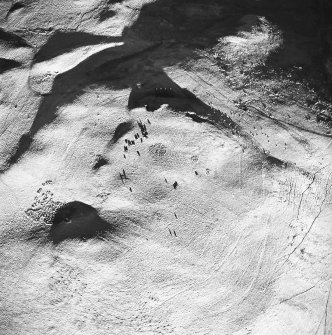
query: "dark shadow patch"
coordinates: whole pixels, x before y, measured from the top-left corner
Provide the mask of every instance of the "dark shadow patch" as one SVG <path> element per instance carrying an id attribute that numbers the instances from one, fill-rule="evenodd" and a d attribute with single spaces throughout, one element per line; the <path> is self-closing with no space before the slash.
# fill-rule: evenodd
<path id="1" fill-rule="evenodd" d="M 7 14 L 7 17 L 12 13 L 20 9 L 25 8 L 25 5 L 20 2 L 17 2 L 13 4 L 9 10 Z"/>
<path id="2" fill-rule="evenodd" d="M 52 35 L 48 41 L 35 56 L 34 62 L 40 62 L 56 56 L 62 53 L 64 49 L 69 50 L 84 45 L 104 42 L 124 42 L 124 45 L 113 48 L 100 51 L 83 61 L 74 68 L 62 74 L 58 75 L 54 81 L 51 94 L 45 96 L 40 105 L 33 123 L 29 132 L 31 139 L 44 126 L 52 122 L 57 116 L 56 112 L 59 106 L 66 103 L 71 103 L 78 96 L 84 92 L 84 88 L 92 84 L 103 82 L 106 86 L 112 89 L 121 89 L 134 87 L 140 78 L 144 74 L 138 73 L 128 76 L 128 73 L 123 73 L 117 67 L 121 64 L 133 62 L 148 62 L 146 55 L 158 48 L 162 47 L 163 34 L 160 35 L 158 39 L 150 38 L 145 39 L 150 43 L 144 43 L 141 49 L 133 52 L 132 40 L 144 36 L 140 34 L 140 27 L 142 23 L 146 25 L 151 38 L 151 32 L 155 32 L 155 28 L 158 27 L 158 32 L 166 28 L 159 25 L 160 22 L 159 3 L 169 8 L 168 1 L 161 0 L 154 4 L 143 6 L 139 19 L 134 25 L 124 29 L 122 37 L 97 36 L 85 33 L 77 32 L 57 32 Z M 195 30 L 191 35 L 186 38 L 187 31 L 174 37 L 180 41 L 183 37 L 186 40 L 196 38 L 197 31 L 202 28 L 198 25 L 196 20 L 190 21 Z M 15 162 L 30 146 L 26 146 L 24 151 L 18 149 L 9 162 Z M 157 13 L 159 23 L 155 27 L 154 22 L 150 22 L 151 14 L 154 18 Z M 178 59 L 167 58 L 167 65 L 178 63 Z M 171 1 L 171 10 L 176 10 L 179 6 L 173 1 Z M 174 28 L 169 31 L 166 27 L 168 37 L 173 38 Z M 158 99 L 169 99 L 172 97 L 155 97 Z M 170 78 L 170 83 L 177 86 Z M 164 73 L 161 67 L 158 71 Z M 10 167 L 7 163 L 6 170 Z M 147 16 L 142 14 L 143 12 L 147 13 Z M 106 61 L 107 58 L 112 60 Z M 183 104 L 180 103 L 182 109 Z"/>
<path id="3" fill-rule="evenodd" d="M 34 61 L 39 61 L 53 57 L 67 49 L 84 45 L 96 43 L 114 41 L 123 41 L 124 45 L 98 52 L 82 62 L 72 69 L 56 77 L 50 96 L 45 96 L 40 106 L 30 131 L 31 138 L 44 126 L 52 122 L 57 116 L 57 110 L 59 106 L 72 102 L 91 85 L 99 83 L 113 90 L 132 89 L 128 103 L 130 109 L 139 106 L 146 106 L 148 110 L 153 111 L 164 103 L 183 115 L 189 111 L 212 122 L 220 129 L 227 128 L 233 132 L 236 125 L 226 114 L 212 108 L 191 94 L 192 98 L 165 74 L 163 68 L 180 63 L 195 56 L 196 48 L 195 44 L 199 38 L 205 39 L 204 48 L 209 48 L 215 46 L 219 39 L 229 34 L 229 30 L 236 28 L 240 18 L 247 14 L 252 14 L 252 9 L 258 15 L 265 16 L 271 23 L 279 26 L 282 31 L 288 31 L 295 26 L 299 30 L 303 25 L 288 16 L 284 19 L 285 12 L 294 12 L 301 7 L 301 13 L 308 11 L 308 1 L 301 1 L 297 0 L 290 5 L 289 1 L 282 0 L 282 6 L 277 2 L 265 0 L 254 3 L 250 0 L 219 1 L 215 8 L 216 1 L 208 0 L 203 4 L 197 0 L 159 0 L 143 6 L 137 19 L 134 24 L 124 29 L 122 37 L 111 38 L 103 36 L 96 36 L 83 33 L 69 33 L 57 32 L 44 46 Z M 153 90 L 161 85 L 165 87 L 176 87 L 179 91 L 174 96 L 162 97 Z M 180 53 L 173 57 L 168 57 L 160 52 L 162 48 L 166 53 L 169 47 L 175 49 L 184 45 L 188 48 L 185 54 Z M 148 41 L 151 46 L 145 45 L 138 51 L 133 51 L 132 41 Z M 149 58 L 156 49 L 160 49 L 154 55 L 155 59 L 160 55 L 159 61 L 152 66 Z M 147 88 L 142 89 L 136 85 L 145 81 Z M 156 73 L 151 73 L 153 66 Z M 122 64 L 127 67 L 121 69 Z M 224 18 L 227 22 L 225 28 Z M 194 9 L 190 8 L 192 4 Z"/>
<path id="4" fill-rule="evenodd" d="M 0 74 L 1 74 L 14 68 L 20 67 L 21 65 L 21 63 L 17 61 L 9 59 L 1 58 L 0 59 Z"/>
<path id="5" fill-rule="evenodd" d="M 192 96 L 188 97 L 186 90 L 183 89 L 169 78 L 162 70 L 156 70 L 154 73 L 146 77 L 144 82 L 141 86 L 133 85 L 128 101 L 128 108 L 131 109 L 142 107 L 147 107 L 147 110 L 153 111 L 159 108 L 164 104 L 168 104 L 172 108 L 176 110 L 189 108 L 189 104 L 195 99 Z M 150 78 L 150 82 L 146 81 Z"/>
<path id="6" fill-rule="evenodd" d="M 114 144 L 123 136 L 128 132 L 133 129 L 134 126 L 132 122 L 123 122 L 119 124 L 115 130 L 112 138 L 110 142 L 110 144 Z"/>
<path id="7" fill-rule="evenodd" d="M 91 206 L 79 201 L 74 201 L 66 204 L 57 210 L 54 216 L 51 228 L 49 232 L 49 239 L 56 244 L 68 239 L 87 239 L 103 235 L 107 232 L 115 230 L 113 226 L 100 217 L 97 210 Z"/>
<path id="8" fill-rule="evenodd" d="M 93 170 L 97 170 L 103 166 L 108 164 L 108 160 L 102 156 L 101 155 L 97 155 L 96 159 L 93 166 Z"/>
<path id="9" fill-rule="evenodd" d="M 129 86 L 128 82 L 119 84 L 115 87 L 110 82 L 110 78 L 114 74 L 110 71 L 123 62 L 135 58 L 147 51 L 156 46 L 154 45 L 136 53 L 123 56 L 132 50 L 130 45 L 123 45 L 110 50 L 104 50 L 93 55 L 74 68 L 56 77 L 52 89 L 52 93 L 44 97 L 40 105 L 28 135 L 23 135 L 25 138 L 30 136 L 30 145 L 25 145 L 27 141 L 20 141 L 18 148 L 12 156 L 8 159 L 3 168 L 0 169 L 0 173 L 9 169 L 11 165 L 17 162 L 21 155 L 25 153 L 30 147 L 33 137 L 42 127 L 51 123 L 56 119 L 58 106 L 73 102 L 78 96 L 84 92 L 84 88 L 97 82 L 103 82 L 107 87 L 114 88 L 124 88 Z M 99 58 L 103 59 L 107 56 L 116 58 L 99 66 L 95 66 Z"/>
<path id="10" fill-rule="evenodd" d="M 190 118 L 194 121 L 198 123 L 205 123 L 214 124 L 208 120 L 205 119 L 195 114 L 195 113 L 188 112 L 184 115 Z"/>
<path id="11" fill-rule="evenodd" d="M 10 166 L 18 162 L 18 161 L 25 152 L 27 151 L 31 144 L 33 140 L 30 134 L 23 134 L 20 139 L 15 152 L 14 155 L 12 155 L 8 162 L 9 166 Z"/>
<path id="12" fill-rule="evenodd" d="M 100 12 L 99 16 L 99 20 L 102 21 L 104 21 L 114 16 L 115 16 L 116 12 L 112 10 L 108 9 L 110 8 L 105 8 Z"/>
<path id="13" fill-rule="evenodd" d="M 45 44 L 41 48 L 36 54 L 33 62 L 36 63 L 48 60 L 65 53 L 73 50 L 77 48 L 90 45 L 94 45 L 102 43 L 117 42 L 122 41 L 122 39 L 117 37 L 111 37 L 107 36 L 95 35 L 89 33 L 81 32 L 71 32 L 55 31 Z"/>
<path id="14" fill-rule="evenodd" d="M 175 97 L 175 93 L 171 87 L 169 88 L 160 87 L 156 87 L 154 93 L 155 97 L 168 98 L 173 98 Z"/>
<path id="15" fill-rule="evenodd" d="M 279 159 L 273 156 L 265 154 L 265 159 L 268 163 L 271 166 L 275 166 L 279 168 L 285 168 L 289 166 L 289 163 L 285 161 Z"/>
<path id="16" fill-rule="evenodd" d="M 156 71 L 149 76 L 145 76 L 143 83 L 140 85 L 133 85 L 128 101 L 128 108 L 131 109 L 142 107 L 146 107 L 147 111 L 154 111 L 160 108 L 163 104 L 167 104 L 170 108 L 180 114 L 190 116 L 195 122 L 206 122 L 214 125 L 220 129 L 228 129 L 234 134 L 239 132 L 240 130 L 239 126 L 226 114 L 208 105 L 201 100 L 194 94 L 186 89 L 179 86 L 161 70 L 154 70 Z M 147 79 L 151 79 L 150 83 Z"/>
<path id="17" fill-rule="evenodd" d="M 205 42 L 202 44 L 217 43 L 216 35 L 211 37 L 205 34 L 205 30 L 210 28 L 221 21 L 221 18 L 225 16 L 221 10 L 221 6 L 215 0 L 207 0 L 202 3 L 196 0 L 160 0 L 142 6 L 139 17 L 133 26 L 125 29 L 124 34 L 133 32 L 141 38 L 145 40 L 155 41 L 176 39 L 175 40 L 188 44 L 197 45 L 197 41 L 202 38 Z M 229 11 L 227 14 L 230 15 Z"/>
<path id="18" fill-rule="evenodd" d="M 325 123 L 331 127 L 332 127 L 332 112 L 330 111 L 322 111 L 316 115 L 316 121 L 317 123 L 321 122 Z"/>
<path id="19" fill-rule="evenodd" d="M 6 44 L 7 44 L 11 45 L 15 47 L 31 47 L 31 46 L 26 40 L 19 36 L 15 34 L 4 30 L 5 29 L 0 28 L 0 42 L 1 40 Z"/>

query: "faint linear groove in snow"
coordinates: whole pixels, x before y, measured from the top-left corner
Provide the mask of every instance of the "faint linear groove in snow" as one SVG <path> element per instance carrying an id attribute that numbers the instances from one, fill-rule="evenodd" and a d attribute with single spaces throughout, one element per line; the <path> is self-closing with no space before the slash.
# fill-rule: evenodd
<path id="1" fill-rule="evenodd" d="M 319 282 L 320 284 L 320 281 L 317 282 L 317 283 L 305 290 L 295 294 L 292 296 L 288 298 L 283 299 L 278 303 L 280 304 L 284 303 L 297 297 L 308 292 L 312 289 L 316 287 Z M 275 306 L 278 304 L 273 305 Z"/>
<path id="2" fill-rule="evenodd" d="M 318 172 L 319 172 L 325 168 L 328 167 L 326 166 L 328 165 L 324 166 L 319 169 L 315 172 L 311 181 L 306 188 L 302 193 L 300 199 L 297 212 L 297 219 L 298 219 L 300 211 L 300 210 L 302 203 L 305 192 L 309 190 L 309 189 L 314 183 Z"/>
<path id="3" fill-rule="evenodd" d="M 262 249 L 256 270 L 254 278 L 251 281 L 248 287 L 245 291 L 243 295 L 232 304 L 227 306 L 223 309 L 218 311 L 218 314 L 223 313 L 228 311 L 237 305 L 241 302 L 246 299 L 246 298 L 249 294 L 260 273 L 264 257 L 266 251 L 267 241 L 269 234 L 267 229 L 267 231 L 265 235 L 264 241 L 262 244 Z M 267 226 L 270 221 L 270 217 L 267 221 Z M 211 307 L 216 305 L 218 302 L 214 304 Z M 216 313 L 213 314 L 216 315 Z"/>
<path id="4" fill-rule="evenodd" d="M 239 236 L 238 236 L 237 240 L 232 244 L 231 248 L 225 256 L 220 263 L 214 270 L 214 272 L 218 272 L 225 263 L 229 258 L 235 251 L 238 245 L 240 240 L 242 239 L 242 235 L 241 235 Z M 209 278 L 205 280 L 205 282 L 210 279 L 214 275 L 212 274 Z"/>
<path id="5" fill-rule="evenodd" d="M 321 326 L 321 325 L 324 319 L 324 335 L 326 335 L 327 317 L 327 313 L 329 301 L 332 286 L 332 282 L 331 282 L 328 294 L 327 300 L 325 306 L 324 313 L 319 323 L 315 333 L 314 335 L 317 335 Z"/>
<path id="6" fill-rule="evenodd" d="M 171 300 L 177 296 L 183 293 L 187 292 L 195 287 L 196 287 L 196 283 L 190 285 L 186 288 L 176 293 L 172 296 L 168 298 L 162 302 L 158 305 L 158 308 L 167 302 Z M 230 257 L 236 249 L 240 240 L 242 236 L 239 236 L 237 240 L 233 245 L 233 247 L 224 258 L 221 265 L 217 268 L 219 268 L 225 263 L 226 259 Z M 207 281 L 211 279 L 214 274 L 213 274 L 210 276 L 201 283 L 201 284 L 205 284 Z M 217 271 L 216 269 L 215 271 Z"/>
<path id="7" fill-rule="evenodd" d="M 218 267 L 214 272 L 218 271 L 230 256 L 233 254 L 237 247 L 242 237 L 243 236 L 239 236 L 235 242 L 233 243 L 232 248 L 227 254 L 224 258 L 221 263 Z M 192 284 L 188 287 L 176 293 L 162 302 L 158 305 L 158 308 L 167 302 L 173 299 L 182 293 L 188 292 L 190 290 L 195 288 L 196 286 L 196 284 Z M 214 274 L 213 274 L 210 276 L 201 283 L 199 284 L 204 284 L 212 278 Z"/>
<path id="8" fill-rule="evenodd" d="M 323 210 L 324 205 L 326 204 L 326 200 L 327 196 L 330 191 L 332 187 L 332 185 L 329 186 L 329 188 L 327 184 L 325 192 L 324 197 L 320 205 L 318 212 L 311 223 L 308 229 L 301 240 L 297 245 L 287 257 L 288 258 L 284 261 L 287 262 L 291 256 L 300 246 L 304 241 L 310 232 L 314 224 L 321 214 Z"/>

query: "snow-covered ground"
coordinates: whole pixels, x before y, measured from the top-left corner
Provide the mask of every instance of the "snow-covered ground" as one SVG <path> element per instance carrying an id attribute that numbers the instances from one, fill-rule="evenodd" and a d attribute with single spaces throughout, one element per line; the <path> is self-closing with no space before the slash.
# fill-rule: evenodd
<path id="1" fill-rule="evenodd" d="M 0 334 L 148 334 L 325 335 L 331 333 L 332 215 L 332 164 L 331 106 L 323 79 L 317 75 L 325 65 L 314 32 L 301 28 L 304 21 L 313 26 L 320 16 L 305 1 L 299 12 L 284 0 L 276 8 L 265 1 L 207 2 L 204 6 L 198 2 L 148 1 L 70 1 L 36 0 L 18 2 L 4 1 L 0 7 L 0 266 Z M 299 13 L 296 21 L 291 14 Z"/>

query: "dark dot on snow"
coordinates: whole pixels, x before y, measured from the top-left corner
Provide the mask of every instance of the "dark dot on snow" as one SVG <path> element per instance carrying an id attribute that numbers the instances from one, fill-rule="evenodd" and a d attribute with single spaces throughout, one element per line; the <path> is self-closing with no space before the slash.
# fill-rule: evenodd
<path id="1" fill-rule="evenodd" d="M 176 189 L 178 186 L 178 184 L 176 180 L 173 184 L 173 188 Z"/>

